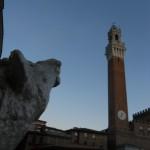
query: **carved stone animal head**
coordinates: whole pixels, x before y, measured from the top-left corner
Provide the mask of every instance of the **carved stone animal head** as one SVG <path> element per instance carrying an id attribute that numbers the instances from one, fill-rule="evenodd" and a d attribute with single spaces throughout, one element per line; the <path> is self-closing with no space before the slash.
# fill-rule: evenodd
<path id="1" fill-rule="evenodd" d="M 14 50 L 8 59 L 2 59 L 0 62 L 0 137 L 4 137 L 0 139 L 0 150 L 14 150 L 17 145 L 23 137 L 28 130 L 30 126 L 34 121 L 38 119 L 45 109 L 49 100 L 49 94 L 52 88 L 57 86 L 60 82 L 59 77 L 61 62 L 55 59 L 50 59 L 45 61 L 41 61 L 34 63 L 25 59 L 22 53 L 18 50 Z"/>

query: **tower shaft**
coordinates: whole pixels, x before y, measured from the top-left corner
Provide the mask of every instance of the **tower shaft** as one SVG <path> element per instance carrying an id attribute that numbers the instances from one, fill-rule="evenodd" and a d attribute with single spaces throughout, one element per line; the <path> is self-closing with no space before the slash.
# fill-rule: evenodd
<path id="1" fill-rule="evenodd" d="M 124 61 L 123 59 L 115 57 L 112 57 L 108 62 L 108 101 L 109 119 L 109 129 L 114 130 L 118 129 L 123 130 L 128 128 L 128 115 L 127 102 L 126 87 L 125 76 Z"/>

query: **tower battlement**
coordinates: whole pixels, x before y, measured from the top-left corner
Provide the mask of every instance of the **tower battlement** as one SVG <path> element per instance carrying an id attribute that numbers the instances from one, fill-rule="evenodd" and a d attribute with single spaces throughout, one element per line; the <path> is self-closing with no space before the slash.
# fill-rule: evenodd
<path id="1" fill-rule="evenodd" d="M 142 121 L 146 122 L 144 121 L 149 122 L 150 122 L 150 107 L 148 108 L 133 114 L 133 120 L 136 121 L 141 121 L 144 122 Z"/>

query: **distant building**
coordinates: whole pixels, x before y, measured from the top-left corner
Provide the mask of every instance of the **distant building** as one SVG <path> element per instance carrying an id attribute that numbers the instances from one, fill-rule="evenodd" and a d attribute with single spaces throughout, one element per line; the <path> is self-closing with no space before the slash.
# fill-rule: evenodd
<path id="1" fill-rule="evenodd" d="M 90 147 L 99 149 L 103 150 L 106 149 L 107 145 L 107 140 L 106 131 L 98 131 L 85 128 L 79 128 L 75 127 L 75 128 L 65 131 L 70 134 L 72 139 L 72 143 L 76 145 L 81 145 Z"/>
<path id="2" fill-rule="evenodd" d="M 19 145 L 17 149 L 18 150 L 29 150 L 40 149 L 44 147 L 62 146 L 66 145 L 70 145 L 71 141 L 71 136 L 65 132 L 65 131 L 54 128 L 48 127 L 46 126 L 46 122 L 44 121 L 39 120 L 34 123 L 29 131 L 25 136 L 23 140 Z"/>
<path id="3" fill-rule="evenodd" d="M 68 149 L 87 150 L 104 150 L 104 145 L 107 145 L 107 140 L 105 134 L 106 133 L 101 131 L 101 132 L 84 128 L 75 128 L 68 130 L 65 131 L 50 127 L 47 127 L 45 121 L 38 120 L 38 121 L 34 123 L 30 130 L 26 135 L 21 143 L 19 144 L 17 149 L 15 150 L 43 150 L 47 149 L 52 150 L 57 149 L 61 150 L 64 149 Z"/>
<path id="4" fill-rule="evenodd" d="M 46 126 L 46 122 L 42 121 L 38 121 L 34 123 L 32 127 L 25 137 L 16 150 L 61 150 L 150 150 L 150 108 L 144 110 L 140 112 L 135 113 L 133 116 L 133 120 L 131 121 L 128 120 L 128 110 L 126 88 L 125 72 L 124 59 L 124 54 L 126 50 L 125 45 L 122 41 L 121 36 L 121 30 L 117 26 L 113 25 L 110 29 L 108 33 L 108 44 L 106 48 L 106 55 L 108 63 L 108 102 L 109 120 L 108 129 L 101 131 L 96 131 L 91 129 L 81 128 L 76 128 L 70 129 L 65 131 L 54 128 L 48 127 Z"/>

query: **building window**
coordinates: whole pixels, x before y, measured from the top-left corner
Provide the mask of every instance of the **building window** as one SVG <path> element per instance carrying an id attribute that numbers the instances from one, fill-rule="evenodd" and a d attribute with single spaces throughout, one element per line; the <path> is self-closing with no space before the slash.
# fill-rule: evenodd
<path id="1" fill-rule="evenodd" d="M 87 145 L 87 141 L 84 141 L 84 145 Z"/>
<path id="2" fill-rule="evenodd" d="M 96 137 L 94 133 L 92 136 L 92 139 L 95 139 Z"/>
<path id="3" fill-rule="evenodd" d="M 150 127 L 148 127 L 147 130 L 147 135 L 150 136 Z"/>
<path id="4" fill-rule="evenodd" d="M 39 144 L 40 142 L 40 136 L 38 136 L 37 135 L 35 144 Z"/>
<path id="5" fill-rule="evenodd" d="M 87 138 L 88 136 L 88 134 L 86 133 L 84 133 L 84 137 Z"/>
<path id="6" fill-rule="evenodd" d="M 73 143 L 78 144 L 78 139 L 75 139 L 73 142 Z"/>
<path id="7" fill-rule="evenodd" d="M 35 144 L 36 142 L 36 135 L 33 135 L 32 137 L 31 144 Z"/>
<path id="8" fill-rule="evenodd" d="M 40 140 L 39 143 L 42 144 L 43 144 L 43 136 L 40 136 Z"/>
<path id="9" fill-rule="evenodd" d="M 143 127 L 141 125 L 139 128 L 140 131 L 143 131 Z"/>
<path id="10" fill-rule="evenodd" d="M 78 136 L 78 133 L 76 132 L 73 134 L 76 136 Z"/>
<path id="11" fill-rule="evenodd" d="M 103 145 L 100 145 L 100 150 L 103 150 L 104 149 Z"/>
<path id="12" fill-rule="evenodd" d="M 144 130 L 142 126 L 140 126 L 139 129 L 140 135 L 145 135 L 145 134 Z"/>

